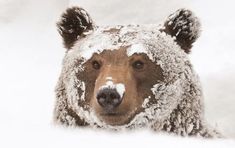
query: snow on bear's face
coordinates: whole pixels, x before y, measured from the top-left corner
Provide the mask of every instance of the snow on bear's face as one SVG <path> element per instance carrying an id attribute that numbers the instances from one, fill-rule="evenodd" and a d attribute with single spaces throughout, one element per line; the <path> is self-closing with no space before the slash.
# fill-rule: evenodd
<path id="1" fill-rule="evenodd" d="M 168 17 L 163 25 L 148 25 L 104 26 L 95 26 L 90 17 L 82 8 L 74 7 L 67 10 L 63 15 L 61 20 L 58 24 L 59 30 L 64 40 L 64 46 L 68 49 L 63 61 L 62 78 L 65 86 L 66 100 L 69 108 L 82 120 L 89 125 L 106 128 L 117 129 L 150 126 L 154 123 L 163 121 L 177 106 L 182 99 L 188 96 L 184 93 L 189 90 L 189 82 L 194 80 L 195 76 L 192 70 L 187 54 L 199 33 L 199 24 L 197 18 L 193 16 L 192 12 L 184 9 L 180 10 Z"/>

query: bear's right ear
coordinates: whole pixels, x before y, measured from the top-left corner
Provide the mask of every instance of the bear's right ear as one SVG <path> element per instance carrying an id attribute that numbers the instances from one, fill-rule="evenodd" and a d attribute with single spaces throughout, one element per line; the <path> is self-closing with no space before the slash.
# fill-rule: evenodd
<path id="1" fill-rule="evenodd" d="M 83 8 L 77 7 L 71 7 L 73 8 L 68 8 L 62 15 L 60 20 L 57 24 L 58 30 L 63 39 L 64 45 L 68 50 L 72 47 L 79 37 L 81 37 L 85 36 L 86 33 L 91 31 L 94 30 L 95 26 L 90 16 Z"/>

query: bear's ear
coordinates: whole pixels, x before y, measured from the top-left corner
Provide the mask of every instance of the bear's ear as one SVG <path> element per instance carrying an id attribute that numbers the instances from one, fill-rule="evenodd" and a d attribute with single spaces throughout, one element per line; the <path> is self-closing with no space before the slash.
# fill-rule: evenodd
<path id="1" fill-rule="evenodd" d="M 174 13 L 169 16 L 165 22 L 164 25 L 163 29 L 160 29 L 160 31 L 163 31 L 168 34 L 175 38 L 176 41 L 181 48 L 187 53 L 189 53 L 191 48 L 192 48 L 192 45 L 200 35 L 200 23 L 198 18 L 189 10 L 183 9 L 179 9 Z"/>
<path id="2" fill-rule="evenodd" d="M 86 33 L 91 31 L 94 30 L 95 26 L 90 16 L 83 8 L 77 7 L 71 7 L 73 8 L 68 8 L 62 15 L 60 20 L 57 24 L 58 30 L 63 39 L 64 45 L 68 50 L 71 49 L 71 48 L 77 39 L 86 35 Z"/>

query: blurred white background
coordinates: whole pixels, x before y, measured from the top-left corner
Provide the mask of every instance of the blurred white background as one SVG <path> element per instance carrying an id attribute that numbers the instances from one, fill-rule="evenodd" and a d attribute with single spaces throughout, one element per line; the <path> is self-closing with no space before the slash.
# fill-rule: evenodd
<path id="1" fill-rule="evenodd" d="M 205 114 L 206 118 L 211 125 L 217 127 L 226 136 L 230 138 L 235 138 L 235 46 L 235 20 L 234 16 L 235 12 L 233 0 L 176 0 L 111 0 L 42 0 L 0 0 L 0 147 L 51 147 L 80 146 L 85 143 L 89 146 L 97 146 L 97 144 L 102 144 L 106 146 L 118 147 L 117 143 L 125 143 L 125 146 L 143 146 L 151 144 L 157 146 L 169 146 L 174 145 L 174 147 L 190 146 L 201 147 L 235 147 L 234 141 L 203 141 L 188 139 L 181 139 L 164 135 L 160 135 L 144 131 L 140 131 L 133 133 L 123 133 L 117 134 L 78 129 L 66 129 L 55 127 L 52 123 L 52 113 L 55 99 L 54 94 L 54 88 L 61 69 L 61 63 L 64 53 L 61 39 L 56 30 L 55 23 L 59 18 L 60 14 L 69 6 L 73 5 L 77 5 L 81 6 L 87 10 L 93 18 L 97 25 L 138 23 L 139 24 L 152 24 L 161 22 L 171 13 L 178 9 L 183 7 L 192 9 L 201 20 L 202 26 L 202 35 L 195 44 L 190 57 L 196 70 L 200 75 L 203 86 L 205 98 Z"/>

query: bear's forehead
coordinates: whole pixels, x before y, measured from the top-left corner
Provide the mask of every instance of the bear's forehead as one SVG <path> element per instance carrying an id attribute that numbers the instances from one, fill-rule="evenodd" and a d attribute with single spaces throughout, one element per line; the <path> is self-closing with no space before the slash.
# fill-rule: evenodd
<path id="1" fill-rule="evenodd" d="M 105 50 L 115 50 L 120 49 L 123 47 L 128 47 L 127 53 L 128 57 L 135 53 L 147 53 L 147 46 L 160 46 L 155 48 L 162 48 L 163 46 L 166 48 L 179 48 L 174 41 L 174 38 L 171 37 L 163 32 L 159 32 L 159 25 L 128 25 L 124 26 L 120 25 L 117 26 L 103 26 L 99 27 L 94 31 L 86 33 L 86 37 L 80 38 L 79 38 L 70 52 L 76 52 L 76 55 L 78 55 L 82 57 L 87 60 L 91 58 L 94 53 L 98 53 L 98 54 Z"/>
<path id="2" fill-rule="evenodd" d="M 95 53 L 99 55 L 101 53 L 106 50 L 110 50 L 110 51 L 122 49 L 125 47 L 127 56 L 131 56 L 136 53 L 142 53 L 146 54 L 149 59 L 154 63 L 160 66 L 164 73 L 162 74 L 170 80 L 183 71 L 184 71 L 185 67 L 188 67 L 189 60 L 187 55 L 180 47 L 171 36 L 159 31 L 159 25 L 127 25 L 129 26 L 103 27 L 99 27 L 94 31 L 86 34 L 86 37 L 78 39 L 73 48 L 65 55 L 63 63 L 65 67 L 76 67 L 77 63 L 76 61 L 81 61 L 79 65 L 80 65 L 83 70 L 82 65 L 92 57 Z"/>

